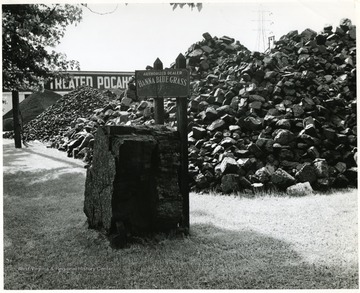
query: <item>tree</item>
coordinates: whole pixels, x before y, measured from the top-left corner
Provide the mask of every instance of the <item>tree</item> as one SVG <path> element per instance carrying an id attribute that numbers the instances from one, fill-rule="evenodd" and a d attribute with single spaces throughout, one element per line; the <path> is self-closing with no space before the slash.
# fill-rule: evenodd
<path id="1" fill-rule="evenodd" d="M 202 8 L 202 3 L 170 3 L 170 4 L 173 8 L 174 11 L 177 7 L 183 8 L 186 5 L 190 7 L 192 11 L 195 6 L 198 10 L 200 12 Z"/>
<path id="2" fill-rule="evenodd" d="M 79 65 L 77 61 L 67 60 L 66 55 L 50 49 L 58 44 L 65 33 L 67 25 L 80 23 L 82 17 L 82 10 L 79 5 L 57 4 L 18 4 L 16 5 L 2 5 L 2 44 L 3 62 L 2 66 L 3 80 L 3 90 L 11 90 L 30 89 L 35 87 L 48 78 L 54 78 L 59 72 L 68 70 L 79 69 Z"/>

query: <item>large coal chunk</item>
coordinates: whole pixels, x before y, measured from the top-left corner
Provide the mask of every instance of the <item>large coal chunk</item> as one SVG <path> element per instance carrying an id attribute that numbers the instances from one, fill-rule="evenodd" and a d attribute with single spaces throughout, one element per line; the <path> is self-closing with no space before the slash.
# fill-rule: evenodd
<path id="1" fill-rule="evenodd" d="M 168 232 L 178 228 L 182 220 L 182 196 L 179 189 L 178 179 L 180 139 L 178 133 L 166 127 L 148 127 L 144 126 L 132 127 L 112 126 L 114 127 L 99 127 L 96 136 L 92 166 L 87 171 L 85 190 L 84 210 L 90 228 L 101 230 L 121 243 L 125 239 L 132 236 L 148 235 L 154 232 Z"/>

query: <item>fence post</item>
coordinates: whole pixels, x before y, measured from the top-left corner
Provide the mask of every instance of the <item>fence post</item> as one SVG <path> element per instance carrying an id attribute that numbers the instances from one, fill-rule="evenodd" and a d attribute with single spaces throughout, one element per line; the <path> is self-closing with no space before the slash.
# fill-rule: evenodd
<path id="1" fill-rule="evenodd" d="M 13 114 L 13 122 L 14 134 L 15 148 L 20 148 L 22 147 L 21 138 L 21 127 L 20 123 L 22 123 L 23 121 L 20 122 L 19 115 L 19 92 L 17 91 L 12 91 L 12 104 L 13 110 L 12 108 Z"/>
<path id="2" fill-rule="evenodd" d="M 164 98 L 160 97 L 156 97 L 158 98 L 154 98 L 154 112 L 155 124 L 159 124 L 163 125 L 164 123 Z M 155 70 L 163 70 L 163 64 L 159 58 L 157 58 L 154 63 L 153 66 Z"/>
<path id="3" fill-rule="evenodd" d="M 180 190 L 182 194 L 183 200 L 183 225 L 186 230 L 186 233 L 189 233 L 190 224 L 189 205 L 189 197 L 188 174 L 188 132 L 187 128 L 188 126 L 187 111 L 188 97 L 176 97 L 177 119 L 177 127 L 180 134 L 181 143 L 180 144 L 181 148 L 180 155 L 181 167 L 180 186 Z M 176 64 L 175 65 L 176 69 L 186 69 L 186 61 L 185 57 L 180 53 L 176 60 Z"/>

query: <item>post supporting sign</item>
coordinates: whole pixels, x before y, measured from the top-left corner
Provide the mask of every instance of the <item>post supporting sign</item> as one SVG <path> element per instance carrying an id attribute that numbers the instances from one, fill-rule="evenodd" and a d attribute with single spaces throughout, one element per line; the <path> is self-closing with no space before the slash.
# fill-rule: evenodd
<path id="1" fill-rule="evenodd" d="M 160 124 L 163 125 L 164 123 L 165 110 L 164 109 L 164 98 L 158 98 L 154 100 L 154 116 L 156 124 Z M 159 58 L 157 58 L 154 63 L 154 69 L 157 70 L 163 70 L 163 64 Z"/>
<path id="2" fill-rule="evenodd" d="M 180 134 L 181 143 L 180 145 L 181 149 L 180 154 L 180 165 L 181 169 L 180 172 L 180 190 L 182 194 L 183 200 L 183 218 L 184 222 L 183 225 L 189 233 L 190 223 L 189 198 L 188 168 L 188 133 L 187 126 L 188 128 L 187 109 L 189 92 L 188 88 L 187 94 L 185 98 L 178 96 L 176 99 L 176 104 L 177 110 L 176 114 L 177 120 L 177 128 Z M 176 60 L 175 66 L 177 70 L 184 70 L 186 67 L 186 61 L 185 57 L 180 53 Z M 188 81 L 190 77 L 187 75 Z M 189 81 L 188 84 L 189 87 Z"/>
<path id="3" fill-rule="evenodd" d="M 175 69 L 168 69 L 162 70 L 163 63 L 158 58 L 154 63 L 154 70 L 145 70 L 135 71 L 136 86 L 137 90 L 137 96 L 145 98 L 154 98 L 154 107 L 155 124 L 164 124 L 164 98 L 176 98 L 176 109 L 177 127 L 179 132 L 181 141 L 180 150 L 180 174 L 179 179 L 180 190 L 183 200 L 183 221 L 182 226 L 189 232 L 189 198 L 188 175 L 188 134 L 187 127 L 188 123 L 187 116 L 187 107 L 190 82 L 189 73 L 186 67 L 186 58 L 181 54 L 176 58 Z"/>

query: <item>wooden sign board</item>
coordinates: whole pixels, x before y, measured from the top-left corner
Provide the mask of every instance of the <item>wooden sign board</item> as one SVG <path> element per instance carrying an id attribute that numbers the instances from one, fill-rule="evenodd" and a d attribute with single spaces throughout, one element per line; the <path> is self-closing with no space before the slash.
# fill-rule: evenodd
<path id="1" fill-rule="evenodd" d="M 188 70 L 184 69 L 166 69 L 164 70 L 149 70 L 135 71 L 135 75 L 137 91 L 137 95 L 140 97 L 158 98 L 169 97 L 187 97 L 189 94 L 189 83 L 190 83 Z"/>
<path id="2" fill-rule="evenodd" d="M 45 84 L 44 87 L 46 89 L 58 92 L 67 92 L 76 88 L 83 85 L 88 86 L 99 89 L 126 89 L 130 78 L 135 74 L 132 72 L 116 72 L 76 71 L 68 71 L 65 76 L 56 78 Z"/>

